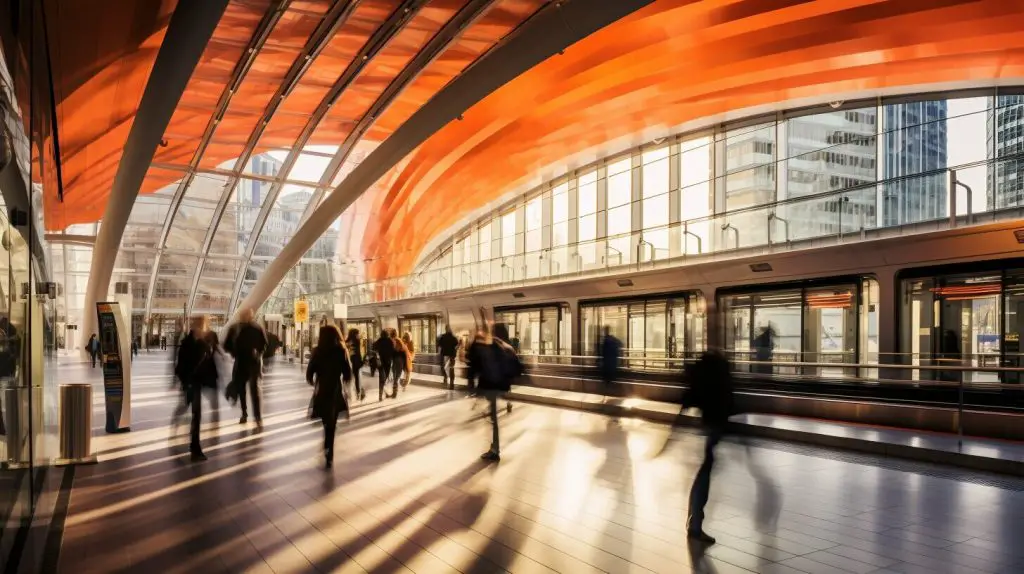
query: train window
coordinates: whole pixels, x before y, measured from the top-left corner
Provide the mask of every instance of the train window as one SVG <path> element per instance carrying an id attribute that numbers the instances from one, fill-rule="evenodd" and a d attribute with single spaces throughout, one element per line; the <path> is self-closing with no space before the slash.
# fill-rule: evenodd
<path id="1" fill-rule="evenodd" d="M 719 297 L 724 347 L 740 370 L 766 374 L 798 374 L 829 377 L 858 376 L 859 368 L 843 366 L 861 361 L 877 362 L 878 346 L 878 325 L 874 302 L 878 296 L 878 283 L 871 279 L 860 281 L 804 288 L 782 289 L 752 293 L 727 294 Z M 805 366 L 793 364 L 799 362 L 815 364 Z"/>
<path id="2" fill-rule="evenodd" d="M 556 355 L 560 353 L 560 327 L 559 308 L 552 306 L 529 308 L 500 311 L 495 312 L 495 321 L 506 325 L 509 331 L 510 341 L 520 354 L 524 356 L 545 356 Z"/>
<path id="3" fill-rule="evenodd" d="M 679 358 L 690 356 L 703 351 L 705 336 L 702 298 L 698 292 L 667 298 L 591 304 L 581 305 L 581 319 L 582 353 L 588 355 L 599 355 L 599 346 L 606 330 L 622 342 L 624 364 L 631 369 L 678 369 L 680 365 Z"/>
<path id="4" fill-rule="evenodd" d="M 1010 271 L 1005 275 L 988 273 L 949 275 L 907 280 L 903 281 L 903 308 L 901 316 L 901 348 L 904 364 L 933 367 L 929 369 L 915 369 L 911 371 L 911 380 L 932 380 L 956 382 L 962 377 L 964 383 L 973 384 L 997 383 L 1001 379 L 999 373 L 980 371 L 962 371 L 962 367 L 982 367 L 999 365 L 1001 354 L 1011 347 L 1003 333 L 1009 335 L 1016 326 L 1011 319 L 1010 308 L 1004 316 L 1003 305 L 1014 305 L 1019 295 L 1017 288 L 1017 271 Z M 948 370 L 935 369 L 942 366 L 956 367 Z"/>
<path id="5" fill-rule="evenodd" d="M 804 316 L 803 361 L 822 364 L 851 364 L 856 362 L 857 336 L 858 321 L 856 300 L 857 284 L 844 285 L 808 290 L 805 294 Z M 837 367 L 817 367 L 803 370 L 805 374 L 829 377 L 856 375 L 856 369 Z"/>

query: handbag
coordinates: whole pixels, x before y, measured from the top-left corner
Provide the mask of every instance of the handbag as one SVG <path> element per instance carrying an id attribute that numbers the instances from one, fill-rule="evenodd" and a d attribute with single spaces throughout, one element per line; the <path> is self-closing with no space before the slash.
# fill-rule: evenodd
<path id="1" fill-rule="evenodd" d="M 316 407 L 316 398 L 319 388 L 319 382 L 314 384 L 313 391 L 309 404 L 307 411 L 307 417 L 311 420 L 316 420 L 321 418 L 321 415 Z"/>

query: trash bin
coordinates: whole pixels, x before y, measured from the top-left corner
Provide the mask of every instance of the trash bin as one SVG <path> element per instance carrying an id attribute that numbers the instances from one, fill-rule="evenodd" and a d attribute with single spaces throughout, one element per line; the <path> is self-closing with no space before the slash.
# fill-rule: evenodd
<path id="1" fill-rule="evenodd" d="M 59 434 L 60 456 L 54 463 L 59 466 L 78 464 L 89 464 L 97 462 L 96 456 L 91 453 L 92 418 L 92 388 L 90 384 L 65 384 L 59 386 Z"/>
<path id="2" fill-rule="evenodd" d="M 30 465 L 29 430 L 29 417 L 28 388 L 11 386 L 4 389 L 3 403 L 4 409 L 4 423 L 6 434 L 6 458 L 3 462 L 3 466 L 10 469 L 25 468 Z"/>

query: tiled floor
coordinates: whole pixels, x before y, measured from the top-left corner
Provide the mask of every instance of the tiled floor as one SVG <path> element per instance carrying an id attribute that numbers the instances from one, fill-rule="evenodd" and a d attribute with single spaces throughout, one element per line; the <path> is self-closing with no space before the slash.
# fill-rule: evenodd
<path id="1" fill-rule="evenodd" d="M 169 364 L 153 356 L 136 361 L 133 432 L 122 435 L 98 435 L 93 445 L 101 464 L 77 468 L 61 558 L 61 572 L 419 572 L 601 572 L 926 573 L 1024 572 L 1024 481 L 1008 479 L 986 484 L 984 474 L 894 469 L 863 454 L 854 459 L 829 450 L 764 441 L 725 440 L 719 448 L 707 528 L 720 542 L 703 553 L 686 545 L 683 528 L 689 483 L 700 461 L 702 440 L 697 434 L 654 423 L 521 403 L 502 419 L 503 460 L 494 466 L 477 459 L 489 442 L 490 430 L 474 401 L 416 387 L 395 401 L 362 404 L 339 429 L 335 469 L 322 471 L 319 458 L 320 427 L 304 419 L 310 391 L 295 368 L 282 365 L 266 381 L 268 413 L 262 434 L 237 424 L 237 411 L 222 403 L 221 423 L 205 425 L 207 463 L 187 462 L 184 425 L 169 443 L 168 419 L 177 398 L 168 381 Z M 68 374 L 69 380 L 99 375 L 79 370 Z"/>

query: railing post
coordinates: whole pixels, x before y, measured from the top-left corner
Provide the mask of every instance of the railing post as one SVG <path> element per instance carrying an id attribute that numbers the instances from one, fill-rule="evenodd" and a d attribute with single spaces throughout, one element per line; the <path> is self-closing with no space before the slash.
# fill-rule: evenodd
<path id="1" fill-rule="evenodd" d="M 950 169 L 948 187 L 950 198 L 949 228 L 955 228 L 957 224 L 957 197 L 956 190 L 957 182 L 955 169 Z"/>
<path id="2" fill-rule="evenodd" d="M 959 382 L 958 389 L 959 398 L 958 403 L 958 415 L 957 419 L 958 435 L 958 445 L 962 450 L 963 440 L 963 427 L 964 405 L 964 371 L 960 370 L 958 373 L 958 378 Z"/>

